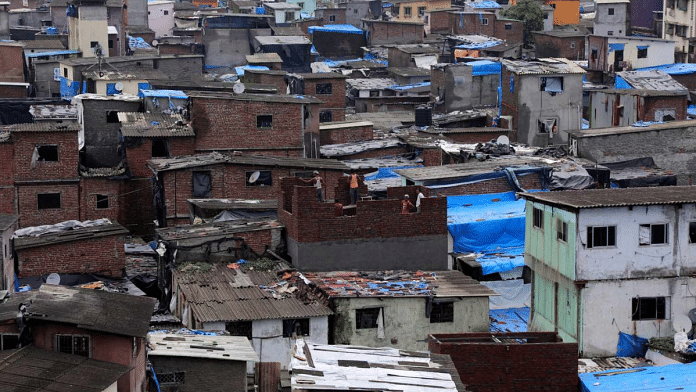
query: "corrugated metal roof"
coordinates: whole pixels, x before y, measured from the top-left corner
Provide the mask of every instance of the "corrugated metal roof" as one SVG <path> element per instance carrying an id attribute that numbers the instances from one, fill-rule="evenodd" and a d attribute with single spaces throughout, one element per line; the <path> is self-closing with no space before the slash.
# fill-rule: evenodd
<path id="1" fill-rule="evenodd" d="M 125 112 L 118 112 L 118 118 L 121 123 L 121 132 L 124 137 L 184 137 L 195 136 L 193 129 L 189 124 L 185 123 L 183 118 L 178 114 L 170 115 L 159 113 Z"/>
<path id="2" fill-rule="evenodd" d="M 659 70 L 647 70 L 645 71 L 631 71 L 617 72 L 616 75 L 620 77 L 635 89 L 652 90 L 664 91 L 681 92 L 688 95 L 688 88 L 678 82 L 666 73 Z"/>
<path id="3" fill-rule="evenodd" d="M 15 124 L 6 128 L 12 132 L 79 132 L 81 129 L 79 124 L 75 123 L 62 123 L 58 124 L 54 123 L 39 122 L 35 123 L 29 123 Z"/>
<path id="4" fill-rule="evenodd" d="M 523 193 L 519 195 L 531 201 L 580 209 L 585 208 L 620 207 L 625 206 L 648 205 L 683 204 L 696 203 L 696 186 L 671 186 L 667 187 L 630 188 L 622 189 L 605 189 L 574 191 L 544 192 L 534 193 Z"/>
<path id="5" fill-rule="evenodd" d="M 504 59 L 500 61 L 509 71 L 519 75 L 543 75 L 566 74 L 584 74 L 586 71 L 576 64 L 569 60 L 561 58 L 543 58 L 545 59 L 527 60 L 518 60 Z"/>
<path id="6" fill-rule="evenodd" d="M 215 359 L 231 361 L 247 361 L 258 362 L 259 359 L 250 342 L 245 336 L 218 336 L 177 334 L 149 333 L 148 338 L 150 350 L 148 350 L 148 356 L 167 356 L 197 358 Z"/>
<path id="7" fill-rule="evenodd" d="M 289 292 L 281 292 L 277 290 L 265 290 L 261 287 L 273 286 L 278 279 L 276 271 L 249 271 L 243 272 L 241 268 L 237 269 L 229 268 L 223 264 L 215 264 L 210 271 L 195 271 L 185 272 L 186 267 L 178 271 L 174 271 L 174 279 L 178 288 L 184 296 L 197 322 L 240 321 L 246 321 L 268 319 L 282 319 L 327 316 L 333 314 L 331 310 L 317 301 L 306 303 L 299 299 Z"/>
<path id="8" fill-rule="evenodd" d="M 148 166 L 157 171 L 167 171 L 220 164 L 232 164 L 256 166 L 306 168 L 336 170 L 348 170 L 348 166 L 338 160 L 326 159 L 296 158 L 280 157 L 269 157 L 249 155 L 226 155 L 216 152 L 171 158 L 162 158 L 152 159 L 148 161 Z"/>
<path id="9" fill-rule="evenodd" d="M 235 220 L 193 225 L 182 225 L 170 228 L 162 228 L 156 230 L 160 239 L 164 241 L 179 241 L 189 239 L 199 239 L 204 238 L 207 242 L 213 237 L 228 237 L 233 236 L 237 233 L 275 229 L 282 229 L 284 226 L 276 220 L 263 220 L 259 221 Z M 267 210 L 270 205 L 277 205 L 277 201 L 271 201 L 270 203 L 264 202 Z M 228 203 L 225 207 L 232 209 L 232 203 Z M 238 207 L 244 203 L 237 203 Z"/>
<path id="10" fill-rule="evenodd" d="M 246 55 L 246 59 L 247 63 L 251 64 L 262 63 L 282 63 L 282 59 L 280 57 L 277 53 L 258 53 L 251 55 Z"/>

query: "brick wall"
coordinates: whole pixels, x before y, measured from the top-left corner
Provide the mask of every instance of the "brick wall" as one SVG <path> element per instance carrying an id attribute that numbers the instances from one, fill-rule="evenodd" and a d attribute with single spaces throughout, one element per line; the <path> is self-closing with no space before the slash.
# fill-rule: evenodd
<path id="1" fill-rule="evenodd" d="M 292 211 L 287 211 L 283 208 L 279 209 L 279 219 L 287 228 L 287 236 L 301 243 L 358 239 L 396 238 L 436 235 L 443 235 L 447 234 L 446 219 L 446 198 L 426 198 L 421 201 L 421 213 L 401 214 L 401 201 L 396 198 L 382 200 L 358 201 L 356 215 L 336 217 L 334 213 L 334 205 L 330 203 L 319 203 L 315 197 L 313 188 L 304 186 L 293 186 Z M 408 193 L 415 202 L 416 187 L 398 189 L 400 194 Z M 344 187 L 349 186 L 346 181 Z"/>
<path id="2" fill-rule="evenodd" d="M 434 193 L 439 196 L 449 196 L 499 193 L 515 191 L 504 176 L 489 180 L 468 184 L 431 190 Z M 518 179 L 522 188 L 528 190 L 542 189 L 541 177 L 537 172 L 524 175 L 518 175 Z"/>
<path id="3" fill-rule="evenodd" d="M 423 160 L 423 166 L 441 166 L 443 162 L 442 159 L 443 151 L 439 148 L 426 148 L 421 150 L 421 154 L 420 156 Z"/>
<path id="4" fill-rule="evenodd" d="M 408 145 L 402 145 L 404 146 L 399 146 L 380 149 L 372 150 L 361 152 L 347 156 L 335 157 L 335 159 L 342 160 L 362 159 L 367 158 L 379 158 L 383 157 L 403 154 L 407 154 L 409 151 Z"/>
<path id="5" fill-rule="evenodd" d="M 7 85 L 3 86 L 0 86 L 0 98 L 26 98 L 28 95 L 28 89 L 26 86 L 16 85 Z"/>
<path id="6" fill-rule="evenodd" d="M 52 273 L 96 273 L 120 277 L 125 266 L 124 241 L 124 235 L 116 235 L 61 243 L 17 250 L 19 267 L 18 276 L 23 277 L 35 276 Z"/>
<path id="7" fill-rule="evenodd" d="M 391 22 L 385 21 L 372 20 L 368 21 L 363 21 L 363 30 L 369 31 L 369 45 L 394 44 L 409 44 L 422 43 L 424 39 L 424 28 L 423 24 L 403 22 Z"/>
<path id="8" fill-rule="evenodd" d="M 362 126 L 350 127 L 345 127 L 329 129 L 320 129 L 320 145 L 347 143 L 368 140 L 373 140 L 373 125 L 360 125 Z M 331 122 L 325 125 L 332 125 Z"/>
<path id="9" fill-rule="evenodd" d="M 120 194 L 118 195 L 119 213 L 118 222 L 135 235 L 153 234 L 154 230 L 154 225 L 153 221 L 156 217 L 153 205 L 153 195 L 151 178 L 133 178 L 123 181 Z"/>
<path id="10" fill-rule="evenodd" d="M 287 88 L 285 80 L 285 72 L 266 72 L 260 71 L 246 70 L 242 80 L 245 83 L 259 84 L 270 85 L 276 87 L 278 91 L 278 94 L 286 94 Z"/>
<path id="11" fill-rule="evenodd" d="M 153 173 L 147 166 L 147 161 L 152 158 L 152 141 L 155 139 L 147 138 L 137 138 L 140 144 L 126 149 L 126 158 L 130 172 L 133 176 L 140 177 L 150 177 Z M 192 137 L 178 137 L 176 138 L 168 138 L 169 153 L 169 157 L 185 156 L 194 154 L 195 146 L 195 139 Z"/>
<path id="12" fill-rule="evenodd" d="M 477 13 L 449 13 L 449 28 L 456 34 L 462 34 L 466 35 L 473 34 L 484 35 L 493 37 L 495 33 L 495 15 L 491 13 L 481 13 L 481 17 L 488 19 L 488 25 L 483 25 L 480 19 L 478 11 Z"/>
<path id="13" fill-rule="evenodd" d="M 685 86 L 689 91 L 693 91 L 696 90 L 696 73 L 692 73 L 688 74 L 677 74 L 669 75 L 678 82 Z"/>
<path id="14" fill-rule="evenodd" d="M 538 58 L 552 57 L 561 58 L 565 58 L 573 60 L 585 60 L 585 36 L 562 37 L 558 37 L 540 33 L 535 35 L 536 52 Z"/>
<path id="15" fill-rule="evenodd" d="M 23 46 L 12 43 L 14 44 L 2 45 L 0 43 L 0 57 L 3 61 L 0 65 L 0 82 L 22 83 L 25 82 L 24 75 L 24 67 Z M 3 95 L 4 91 L 0 87 L 0 97 L 15 97 Z M 21 87 L 24 91 L 23 97 L 26 97 L 26 87 Z"/>
<path id="16" fill-rule="evenodd" d="M 120 209 L 128 207 L 120 203 L 119 195 L 121 192 L 121 185 L 124 180 L 114 180 L 106 178 L 80 178 L 80 220 L 92 220 L 106 218 L 114 221 L 118 221 Z M 108 208 L 97 208 L 97 196 L 108 196 Z"/>
<path id="17" fill-rule="evenodd" d="M 51 224 L 57 223 L 68 220 L 79 220 L 79 184 L 76 182 L 68 184 L 37 184 L 17 185 L 19 221 L 20 227 L 24 227 Z M 37 201 L 37 194 L 42 193 L 61 193 L 61 208 L 57 209 L 48 209 L 38 210 Z"/>
<path id="18" fill-rule="evenodd" d="M 430 33 L 442 33 L 447 34 L 451 33 L 450 25 L 449 18 L 450 20 L 449 10 L 434 10 L 430 11 L 429 15 Z"/>
<path id="19" fill-rule="evenodd" d="M 528 333 L 502 334 L 471 333 L 467 334 L 443 334 L 431 335 L 429 341 L 429 352 L 450 355 L 462 381 L 471 392 L 496 392 L 502 390 L 525 392 L 538 391 L 561 392 L 576 392 L 578 387 L 577 361 L 578 343 L 565 343 L 553 333 Z M 502 340 L 515 337 L 524 339 L 528 342 L 510 344 L 493 342 L 493 334 Z M 469 341 L 448 340 L 461 337 Z M 529 363 L 534 363 L 533 372 L 529 367 Z"/>
<path id="20" fill-rule="evenodd" d="M 10 141 L 5 143 L 0 143 L 0 214 L 15 214 L 15 198 L 13 160 L 13 145 Z"/>
<path id="21" fill-rule="evenodd" d="M 16 210 L 15 199 L 15 190 L 14 186 L 8 185 L 0 185 L 0 214 L 15 214 Z"/>
<path id="22" fill-rule="evenodd" d="M 335 24 L 346 24 L 346 8 L 328 8 L 326 9 L 317 9 L 315 12 L 317 18 L 321 18 L 324 25 Z M 331 21 L 331 16 L 334 16 L 335 21 Z"/>
<path id="23" fill-rule="evenodd" d="M 191 113 L 192 125 L 196 134 L 196 150 L 226 149 L 297 149 L 303 147 L 302 113 L 300 104 L 291 103 L 249 101 L 226 99 L 217 99 L 197 97 L 192 97 L 192 108 Z M 268 129 L 257 128 L 257 115 L 272 115 L 272 127 Z"/>
<path id="24" fill-rule="evenodd" d="M 185 372 L 185 383 L 172 387 L 161 385 L 161 392 L 168 392 L 178 391 L 182 392 L 195 391 L 223 392 L 232 391 L 245 391 L 247 386 L 246 361 L 231 361 L 201 358 L 190 358 L 171 356 L 152 356 L 150 359 L 157 374 L 165 374 L 179 372 Z"/>
<path id="25" fill-rule="evenodd" d="M 14 167 L 15 179 L 19 181 L 32 180 L 42 180 L 73 179 L 78 177 L 77 171 L 79 162 L 78 149 L 78 138 L 76 132 L 13 132 L 12 136 L 14 147 Z M 38 145 L 58 145 L 58 162 L 37 161 L 34 168 L 31 167 L 34 148 Z"/>
<path id="26" fill-rule="evenodd" d="M 308 28 L 312 26 L 321 26 L 325 24 L 329 24 L 328 19 L 327 17 L 326 22 L 323 19 L 319 18 L 312 18 L 310 19 L 301 19 L 303 20 L 293 22 L 292 25 L 299 27 L 305 35 L 308 35 Z"/>
<path id="27" fill-rule="evenodd" d="M 499 20 L 495 19 L 495 37 L 505 40 L 507 43 L 512 44 L 523 43 L 524 41 L 523 23 L 521 21 L 513 20 Z"/>
<path id="28" fill-rule="evenodd" d="M 644 97 L 644 103 L 643 110 L 639 117 L 640 120 L 647 121 L 655 121 L 655 111 L 659 109 L 676 109 L 676 121 L 686 120 L 686 110 L 688 105 L 686 96 L 668 97 L 661 96 L 663 97 Z"/>
<path id="29" fill-rule="evenodd" d="M 341 77 L 339 77 L 332 79 L 305 79 L 305 95 L 313 96 L 323 101 L 325 103 L 319 105 L 320 113 L 329 109 L 332 113 L 332 121 L 345 121 L 346 95 L 346 87 L 345 78 Z M 316 84 L 328 84 L 329 82 L 332 86 L 332 94 L 316 94 Z"/>

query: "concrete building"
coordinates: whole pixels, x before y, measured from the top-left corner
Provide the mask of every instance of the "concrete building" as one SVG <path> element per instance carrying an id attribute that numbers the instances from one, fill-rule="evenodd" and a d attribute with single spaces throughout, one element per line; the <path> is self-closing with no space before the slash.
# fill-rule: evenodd
<path id="1" fill-rule="evenodd" d="M 300 18 L 300 13 L 302 9 L 298 4 L 288 3 L 282 2 L 284 3 L 264 3 L 264 7 L 267 15 L 272 15 L 276 25 L 288 24 Z"/>
<path id="2" fill-rule="evenodd" d="M 108 19 L 107 12 L 106 0 L 96 1 L 85 1 L 77 0 L 68 4 L 67 10 L 68 20 L 68 32 L 69 36 L 68 43 L 68 49 L 81 51 L 84 57 L 96 57 L 95 47 L 100 46 L 102 57 L 109 57 Z"/>
<path id="3" fill-rule="evenodd" d="M 247 364 L 257 362 L 259 359 L 248 339 L 240 336 L 213 336 L 154 333 L 148 335 L 148 341 L 151 349 L 148 353 L 148 357 L 156 374 L 161 390 L 165 392 L 174 389 L 182 392 L 206 390 L 211 392 L 240 391 L 245 390 L 247 386 Z"/>
<path id="4" fill-rule="evenodd" d="M 517 141 L 534 146 L 545 146 L 549 144 L 560 144 L 568 141 L 567 131 L 581 129 L 582 109 L 582 90 L 584 70 L 569 60 L 557 58 L 558 59 L 518 60 L 502 60 L 502 115 L 513 116 L 513 128 L 517 130 Z"/>
<path id="5" fill-rule="evenodd" d="M 371 20 L 363 19 L 361 28 L 367 32 L 368 45 L 381 45 L 390 44 L 394 45 L 409 44 L 415 44 L 422 43 L 424 39 L 424 35 L 425 31 L 423 22 L 417 21 L 411 21 L 395 20 L 391 21 L 375 20 Z"/>
<path id="6" fill-rule="evenodd" d="M 601 90 L 593 90 L 588 92 L 589 100 L 588 108 L 590 128 L 628 127 L 640 121 L 647 122 L 660 121 L 682 121 L 686 119 L 686 113 L 688 90 L 677 91 L 643 90 L 631 89 L 625 90 L 603 89 Z"/>
<path id="7" fill-rule="evenodd" d="M 694 37 L 694 22 L 691 16 L 696 7 L 696 1 L 690 0 L 665 0 L 664 5 L 662 28 L 662 38 L 668 40 L 674 41 L 675 45 L 674 62 L 678 63 L 685 62 L 695 62 L 692 53 L 693 43 L 691 43 L 690 38 Z"/>
<path id="8" fill-rule="evenodd" d="M 577 342 L 580 354 L 587 357 L 603 357 L 616 355 L 619 331 L 647 338 L 672 336 L 674 326 L 696 306 L 694 298 L 689 292 L 689 286 L 696 283 L 692 276 L 694 267 L 691 261 L 692 244 L 696 238 L 696 201 L 693 187 L 663 187 L 655 188 L 612 189 L 522 194 L 527 200 L 525 262 L 533 271 L 533 296 L 531 310 L 530 331 L 557 331 L 564 341 Z"/>
<path id="9" fill-rule="evenodd" d="M 673 54 L 676 46 L 674 41 L 645 37 L 618 37 L 591 35 L 587 38 L 588 64 L 588 70 L 607 73 L 611 73 L 641 68 L 650 67 L 673 63 Z"/>
<path id="10" fill-rule="evenodd" d="M 457 110 L 468 110 L 474 107 L 491 106 L 498 106 L 498 88 L 500 83 L 501 67 L 500 63 L 487 60 L 481 60 L 468 63 L 448 64 L 437 64 L 431 67 L 430 94 L 436 111 L 448 113 Z"/>
<path id="11" fill-rule="evenodd" d="M 419 22 L 423 23 L 427 12 L 431 12 L 435 10 L 444 9 L 448 9 L 452 7 L 451 0 L 400 0 L 398 1 L 394 1 L 391 10 L 392 16 L 398 21 L 415 22 Z"/>
<path id="12" fill-rule="evenodd" d="M 300 12 L 309 16 L 314 17 L 317 6 L 317 0 L 290 0 L 286 3 L 295 4 L 300 7 Z"/>
<path id="13" fill-rule="evenodd" d="M 493 291 L 458 271 L 410 271 L 396 270 L 391 272 L 379 271 L 368 273 L 339 271 L 322 273 L 306 273 L 305 277 L 309 280 L 327 297 L 333 313 L 332 334 L 334 343 L 373 347 L 385 346 L 403 350 L 427 351 L 427 337 L 431 334 L 444 333 L 487 332 L 489 328 L 489 309 L 488 297 L 496 295 Z M 372 262 L 378 266 L 381 260 L 373 257 Z"/>
<path id="14" fill-rule="evenodd" d="M 175 26 L 174 19 L 174 1 L 160 1 L 151 1 L 147 3 L 148 11 L 148 27 L 155 32 L 156 38 L 173 35 L 173 30 Z"/>
<path id="15" fill-rule="evenodd" d="M 585 60 L 586 52 L 585 48 L 586 42 L 586 34 L 580 30 L 572 29 L 558 29 L 548 31 L 534 32 L 535 36 L 535 53 L 538 58 L 544 58 L 548 57 L 557 58 L 564 58 L 572 60 Z"/>
<path id="16" fill-rule="evenodd" d="M 631 36 L 631 0 L 596 0 L 593 34 L 601 36 Z"/>

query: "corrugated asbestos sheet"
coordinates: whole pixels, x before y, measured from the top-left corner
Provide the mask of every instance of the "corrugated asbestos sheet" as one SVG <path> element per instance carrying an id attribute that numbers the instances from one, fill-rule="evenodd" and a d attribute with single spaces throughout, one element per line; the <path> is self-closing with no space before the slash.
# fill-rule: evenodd
<path id="1" fill-rule="evenodd" d="M 670 186 L 668 187 L 630 188 L 622 189 L 608 189 L 586 190 L 581 192 L 571 191 L 528 193 L 521 194 L 528 200 L 576 208 L 592 208 L 646 205 L 681 204 L 696 203 L 696 187 L 690 186 Z"/>
<path id="2" fill-rule="evenodd" d="M 121 132 L 124 137 L 180 137 L 195 136 L 194 132 L 191 126 L 185 123 L 182 117 L 178 114 L 170 115 L 159 113 L 120 112 L 117 117 L 121 123 Z"/>

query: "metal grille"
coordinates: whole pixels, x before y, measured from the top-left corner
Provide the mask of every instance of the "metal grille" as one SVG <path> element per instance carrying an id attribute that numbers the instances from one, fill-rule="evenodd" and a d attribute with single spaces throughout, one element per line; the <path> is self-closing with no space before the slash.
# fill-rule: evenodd
<path id="1" fill-rule="evenodd" d="M 174 373 L 166 373 L 157 375 L 158 380 L 160 384 L 185 384 L 185 372 L 176 372 Z"/>
<path id="2" fill-rule="evenodd" d="M 65 353 L 89 357 L 90 349 L 89 336 L 71 335 L 56 335 L 56 351 L 60 352 Z"/>

